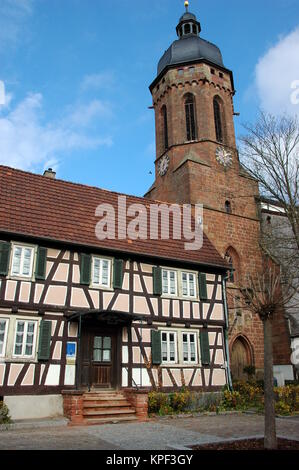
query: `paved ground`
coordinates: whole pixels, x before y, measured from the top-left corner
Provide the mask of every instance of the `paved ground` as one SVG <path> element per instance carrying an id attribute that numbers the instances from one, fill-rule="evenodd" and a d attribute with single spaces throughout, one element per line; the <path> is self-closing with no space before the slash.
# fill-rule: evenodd
<path id="1" fill-rule="evenodd" d="M 186 418 L 166 418 L 153 420 L 143 423 L 114 424 L 86 427 L 51 426 L 45 427 L 34 427 L 30 429 L 20 429 L 0 431 L 0 450 L 14 450 L 18 449 L 43 450 L 47 449 L 64 450 L 94 450 L 98 449 L 113 450 L 162 450 L 179 449 L 186 446 L 235 438 L 261 436 L 263 432 L 264 421 L 263 416 L 240 414 L 233 415 L 205 416 Z M 277 430 L 279 436 L 299 440 L 299 417 L 285 419 L 277 418 Z"/>

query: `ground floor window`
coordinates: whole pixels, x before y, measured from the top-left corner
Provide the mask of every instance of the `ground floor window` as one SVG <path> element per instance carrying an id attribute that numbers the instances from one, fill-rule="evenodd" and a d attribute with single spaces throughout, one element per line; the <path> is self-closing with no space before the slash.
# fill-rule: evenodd
<path id="1" fill-rule="evenodd" d="M 165 332 L 163 331 L 161 335 L 162 345 L 162 361 L 166 363 L 176 363 L 177 361 L 177 336 L 176 332 Z"/>
<path id="2" fill-rule="evenodd" d="M 5 355 L 6 344 L 8 325 L 8 319 L 0 318 L 0 357 L 6 356 Z"/>
<path id="3" fill-rule="evenodd" d="M 183 351 L 183 361 L 184 363 L 193 364 L 198 362 L 197 355 L 196 334 L 194 333 L 183 333 L 182 335 Z"/>
<path id="4" fill-rule="evenodd" d="M 35 348 L 37 325 L 37 321 L 20 320 L 16 320 L 16 330 L 14 346 L 14 356 L 19 357 L 33 357 L 35 352 Z"/>
<path id="5" fill-rule="evenodd" d="M 162 363 L 167 364 L 198 364 L 199 360 L 198 354 L 199 348 L 198 344 L 199 342 L 199 335 L 196 331 L 187 332 L 183 330 L 172 331 L 167 331 L 163 330 L 165 331 L 161 331 L 161 341 Z"/>

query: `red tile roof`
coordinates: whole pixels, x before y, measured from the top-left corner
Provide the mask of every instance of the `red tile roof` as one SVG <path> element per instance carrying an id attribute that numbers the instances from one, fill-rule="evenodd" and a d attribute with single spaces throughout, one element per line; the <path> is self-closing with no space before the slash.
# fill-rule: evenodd
<path id="1" fill-rule="evenodd" d="M 155 257 L 162 259 L 168 259 L 222 267 L 228 266 L 205 235 L 203 246 L 200 250 L 192 251 L 185 250 L 184 245 L 187 240 L 161 240 L 139 240 L 98 240 L 95 234 L 95 228 L 101 217 L 95 217 L 95 211 L 98 205 L 105 203 L 117 207 L 118 197 L 122 195 L 127 197 L 127 206 L 136 203 L 146 205 L 147 209 L 150 205 L 158 202 L 133 196 L 129 196 L 93 187 L 50 178 L 44 176 L 18 170 L 0 165 L 0 232 L 23 235 L 86 246 L 95 249 L 103 249 Z M 173 230 L 170 226 L 170 235 Z"/>

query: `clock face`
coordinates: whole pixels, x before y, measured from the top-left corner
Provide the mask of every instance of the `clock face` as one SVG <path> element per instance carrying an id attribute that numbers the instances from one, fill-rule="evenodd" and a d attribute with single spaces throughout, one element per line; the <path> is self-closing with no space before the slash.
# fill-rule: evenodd
<path id="1" fill-rule="evenodd" d="M 216 160 L 222 165 L 227 168 L 227 167 L 231 166 L 232 162 L 232 154 L 224 148 L 222 147 L 218 147 L 216 150 Z"/>
<path id="2" fill-rule="evenodd" d="M 169 166 L 169 162 L 170 160 L 168 155 L 164 155 L 160 160 L 158 164 L 158 171 L 160 176 L 164 176 L 167 172 Z"/>

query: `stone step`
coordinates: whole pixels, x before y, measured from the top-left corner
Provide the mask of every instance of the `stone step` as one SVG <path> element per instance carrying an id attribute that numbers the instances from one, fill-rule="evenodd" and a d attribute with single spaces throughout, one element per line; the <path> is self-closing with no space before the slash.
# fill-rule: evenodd
<path id="1" fill-rule="evenodd" d="M 90 409 L 92 410 L 84 410 L 83 413 L 84 416 L 108 416 L 127 415 L 125 414 L 131 415 L 136 413 L 134 409 L 129 407 L 128 407 L 121 409 L 115 407 L 115 408 L 96 410 Z"/>
<path id="2" fill-rule="evenodd" d="M 83 424 L 90 425 L 97 425 L 113 423 L 111 424 L 117 424 L 121 422 L 126 422 L 137 421 L 137 417 L 133 415 L 134 416 L 122 416 L 114 417 L 106 418 L 108 417 L 102 418 L 86 418 L 83 420 Z"/>
<path id="3" fill-rule="evenodd" d="M 107 401 L 97 400 L 83 401 L 83 408 L 101 408 L 120 407 L 131 406 L 129 402 L 124 399 L 125 400 L 115 400 Z"/>

